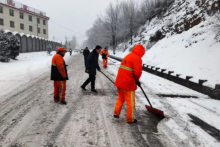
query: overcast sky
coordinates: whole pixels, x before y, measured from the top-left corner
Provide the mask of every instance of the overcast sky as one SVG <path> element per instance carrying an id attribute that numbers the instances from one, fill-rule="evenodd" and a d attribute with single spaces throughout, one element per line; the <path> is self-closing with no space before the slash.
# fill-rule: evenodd
<path id="1" fill-rule="evenodd" d="M 87 30 L 92 27 L 94 21 L 96 20 L 97 16 L 105 13 L 105 10 L 108 6 L 110 2 L 116 3 L 116 1 L 120 2 L 124 0 L 15 0 L 17 1 L 45 12 L 48 17 L 50 17 L 49 24 L 49 37 L 52 41 L 54 36 L 55 37 L 55 41 L 60 41 L 64 42 L 65 38 L 66 35 L 69 40 L 70 40 L 74 34 L 78 39 L 80 44 L 82 41 L 86 39 L 86 35 L 85 34 L 86 30 Z M 54 22 L 67 28 L 73 30 L 71 31 L 63 28 L 53 23 Z M 142 1 L 140 0 L 134 0 L 137 1 Z"/>

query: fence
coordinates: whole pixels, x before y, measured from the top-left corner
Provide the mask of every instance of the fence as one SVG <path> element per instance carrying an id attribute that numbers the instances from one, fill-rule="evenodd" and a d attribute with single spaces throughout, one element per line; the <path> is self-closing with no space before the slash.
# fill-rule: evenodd
<path id="1" fill-rule="evenodd" d="M 208 80 L 199 80 L 198 83 L 196 83 L 189 80 L 193 77 L 187 75 L 185 79 L 183 79 L 178 76 L 180 76 L 179 74 L 175 75 L 170 75 L 174 72 L 172 71 L 168 71 L 168 74 L 163 72 L 167 70 L 165 69 L 161 69 L 161 71 L 159 71 L 160 68 L 154 66 L 146 65 L 144 63 L 143 67 L 143 71 L 145 71 L 149 73 L 153 74 L 166 79 L 183 86 L 187 87 L 196 91 L 207 95 L 215 99 L 220 100 L 220 85 L 218 84 L 216 84 L 215 88 L 207 87 L 209 86 L 205 86 L 202 84 Z M 109 57 L 118 61 L 122 61 L 122 58 L 117 57 L 113 56 L 110 55 Z"/>

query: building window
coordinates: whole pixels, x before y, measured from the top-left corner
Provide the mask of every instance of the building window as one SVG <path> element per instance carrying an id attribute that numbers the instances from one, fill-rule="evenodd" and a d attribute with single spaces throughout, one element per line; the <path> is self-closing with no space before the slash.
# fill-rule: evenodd
<path id="1" fill-rule="evenodd" d="M 2 25 L 4 25 L 4 20 L 0 18 L 0 25 L 4 26 Z"/>
<path id="2" fill-rule="evenodd" d="M 46 20 L 43 20 L 43 25 L 46 25 Z"/>
<path id="3" fill-rule="evenodd" d="M 10 27 L 14 28 L 15 26 L 14 25 L 14 21 L 10 21 Z"/>
<path id="4" fill-rule="evenodd" d="M 0 6 L 0 13 L 3 13 L 3 8 L 4 7 Z"/>
<path id="5" fill-rule="evenodd" d="M 33 32 L 33 27 L 31 26 L 29 26 L 29 31 L 32 32 Z"/>
<path id="6" fill-rule="evenodd" d="M 33 16 L 29 15 L 29 21 L 32 21 L 32 17 Z"/>
<path id="7" fill-rule="evenodd" d="M 21 11 L 20 13 L 20 18 L 23 19 L 24 19 L 24 15 Z"/>
<path id="8" fill-rule="evenodd" d="M 40 28 L 38 28 L 38 33 L 40 33 Z"/>
<path id="9" fill-rule="evenodd" d="M 10 16 L 14 16 L 14 11 L 10 9 L 9 8 L 9 12 Z"/>
<path id="10" fill-rule="evenodd" d="M 21 23 L 20 25 L 20 29 L 23 30 L 24 30 L 24 24 Z"/>
<path id="11" fill-rule="evenodd" d="M 40 24 L 40 18 L 37 18 L 37 23 Z"/>
<path id="12" fill-rule="evenodd" d="M 43 34 L 47 35 L 46 34 L 46 29 L 43 29 Z"/>

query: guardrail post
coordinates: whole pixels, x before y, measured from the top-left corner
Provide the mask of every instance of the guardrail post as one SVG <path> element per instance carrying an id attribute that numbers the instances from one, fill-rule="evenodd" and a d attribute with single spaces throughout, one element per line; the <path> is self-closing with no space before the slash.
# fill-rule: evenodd
<path id="1" fill-rule="evenodd" d="M 165 73 L 163 72 L 167 70 L 165 69 L 161 69 L 161 73 Z"/>
<path id="2" fill-rule="evenodd" d="M 161 68 L 157 67 L 156 70 L 157 71 Z"/>
<path id="3" fill-rule="evenodd" d="M 182 74 L 176 74 L 176 77 L 180 78 L 178 77 Z"/>
<path id="4" fill-rule="evenodd" d="M 204 85 L 202 84 L 208 81 L 207 80 L 203 80 L 199 79 L 199 86 L 200 86 Z"/>
<path id="5" fill-rule="evenodd" d="M 172 75 L 170 74 L 174 73 L 174 71 L 170 71 L 169 70 L 168 75 Z"/>
<path id="6" fill-rule="evenodd" d="M 153 69 L 153 68 L 156 66 L 151 66 L 152 71 Z"/>

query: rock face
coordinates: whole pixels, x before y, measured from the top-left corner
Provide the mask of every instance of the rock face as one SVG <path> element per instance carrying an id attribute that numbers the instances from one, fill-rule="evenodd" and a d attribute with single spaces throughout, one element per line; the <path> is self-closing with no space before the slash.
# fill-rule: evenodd
<path id="1" fill-rule="evenodd" d="M 168 13 L 167 13 L 163 16 L 164 18 L 169 17 L 173 17 L 173 14 L 177 14 L 182 11 L 182 14 L 178 15 L 175 16 L 176 21 L 175 22 L 171 20 L 168 22 L 164 23 L 164 26 L 163 26 L 155 32 L 155 34 L 150 37 L 149 41 L 152 42 L 156 42 L 162 39 L 166 36 L 167 33 L 174 34 L 180 34 L 185 31 L 187 31 L 200 23 L 205 20 L 205 16 L 207 15 L 211 16 L 216 14 L 215 13 L 219 10 L 220 10 L 220 1 L 218 0 L 196 0 L 192 1 L 182 0 L 176 0 L 172 7 L 171 8 Z"/>

